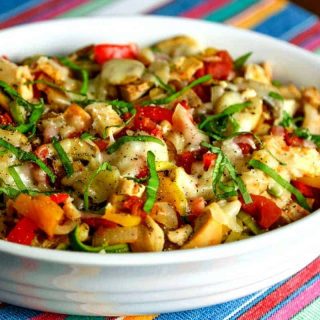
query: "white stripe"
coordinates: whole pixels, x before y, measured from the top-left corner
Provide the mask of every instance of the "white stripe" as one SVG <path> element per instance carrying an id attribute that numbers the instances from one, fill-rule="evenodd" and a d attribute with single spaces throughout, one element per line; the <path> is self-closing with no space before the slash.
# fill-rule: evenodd
<path id="1" fill-rule="evenodd" d="M 127 15 L 143 13 L 165 4 L 169 2 L 169 0 L 118 0 L 101 8 L 97 11 L 90 13 L 90 15 L 98 16 L 111 15 Z"/>
<path id="2" fill-rule="evenodd" d="M 241 305 L 230 314 L 222 320 L 228 320 L 230 319 L 240 311 L 253 301 L 263 294 L 268 290 L 271 288 L 268 288 L 263 290 L 258 292 L 258 293 Z"/>

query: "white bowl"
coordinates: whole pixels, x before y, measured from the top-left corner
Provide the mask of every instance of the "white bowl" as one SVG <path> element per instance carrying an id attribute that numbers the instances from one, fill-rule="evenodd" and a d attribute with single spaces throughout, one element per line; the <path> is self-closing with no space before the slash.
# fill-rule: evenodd
<path id="1" fill-rule="evenodd" d="M 72 314 L 95 315 L 115 315 L 171 312 L 201 307 L 234 299 L 269 286 L 293 274 L 306 265 L 319 255 L 319 235 L 320 211 L 303 219 L 277 230 L 249 239 L 234 243 L 199 249 L 157 253 L 113 254 L 105 255 L 57 251 L 33 248 L 0 241 L 0 301 L 41 310 Z M 267 60 L 274 64 L 275 78 L 282 80 L 291 80 L 299 85 L 315 85 L 320 87 L 320 59 L 312 54 L 288 44 L 251 32 L 216 24 L 184 19 L 161 17 L 109 17 L 105 18 L 63 20 L 27 25 L 5 30 L 0 33 L 1 53 L 13 59 L 19 59 L 37 53 L 51 54 L 56 53 L 66 53 L 90 43 L 107 42 L 136 42 L 142 46 L 169 36 L 180 34 L 192 35 L 201 40 L 203 44 L 229 49 L 234 57 L 253 50 L 253 59 L 258 61 Z"/>

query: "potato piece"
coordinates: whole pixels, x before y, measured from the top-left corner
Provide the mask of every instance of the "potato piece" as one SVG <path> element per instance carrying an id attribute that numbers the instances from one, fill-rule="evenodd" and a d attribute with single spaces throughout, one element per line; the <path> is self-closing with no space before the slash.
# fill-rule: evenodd
<path id="1" fill-rule="evenodd" d="M 162 251 L 164 246 L 164 233 L 160 226 L 148 215 L 145 220 L 145 224 L 143 226 L 142 224 L 138 226 L 138 238 L 135 242 L 130 244 L 131 250 L 134 252 L 153 252 Z"/>
<path id="2" fill-rule="evenodd" d="M 270 84 L 270 80 L 269 77 L 264 68 L 259 65 L 255 64 L 247 64 L 245 67 L 245 76 L 244 74 L 245 79 L 250 80 L 252 80 L 267 84 Z"/>
<path id="3" fill-rule="evenodd" d="M 197 41 L 191 37 L 185 36 L 181 35 L 183 36 L 177 36 L 170 38 L 166 39 L 155 44 L 154 47 L 162 52 L 174 57 L 177 56 L 186 56 L 195 54 L 199 52 L 200 51 L 200 47 Z"/>
<path id="4" fill-rule="evenodd" d="M 88 105 L 85 109 L 91 116 L 93 120 L 92 128 L 96 132 L 102 137 L 105 135 L 109 136 L 118 132 L 122 129 L 123 121 L 115 110 L 113 110 L 112 106 L 104 103 L 95 103 Z"/>
<path id="5" fill-rule="evenodd" d="M 113 59 L 106 62 L 103 66 L 101 75 L 102 79 L 113 85 L 124 85 L 134 81 L 141 78 L 145 70 L 145 66 L 140 62 L 136 60 L 130 59 Z"/>
<path id="6" fill-rule="evenodd" d="M 170 205 L 166 202 L 156 202 L 154 205 L 153 210 L 152 208 L 151 216 L 156 222 L 160 223 L 166 227 L 170 229 L 176 229 L 178 226 L 178 220 L 176 212 L 171 205 Z"/>
<path id="7" fill-rule="evenodd" d="M 111 245 L 125 243 L 132 243 L 138 240 L 138 227 L 125 227 L 107 228 L 101 227 L 94 233 L 92 241 L 93 245 L 94 246 Z"/>
<path id="8" fill-rule="evenodd" d="M 174 70 L 171 75 L 171 78 L 174 79 L 181 81 L 182 80 L 190 80 L 196 72 L 198 70 L 202 68 L 204 63 L 200 60 L 194 57 L 180 57 L 174 61 Z"/>
<path id="9" fill-rule="evenodd" d="M 117 189 L 117 193 L 121 195 L 125 195 L 141 197 L 145 190 L 145 186 L 132 180 L 127 179 L 125 178 L 121 178 L 119 185 Z"/>
<path id="10" fill-rule="evenodd" d="M 191 226 L 187 224 L 175 230 L 169 231 L 168 230 L 167 236 L 170 242 L 174 243 L 180 246 L 182 246 L 188 239 L 192 233 L 193 230 Z"/>
<path id="11" fill-rule="evenodd" d="M 92 123 L 92 120 L 90 114 L 89 114 L 82 108 L 76 104 L 71 104 L 66 110 L 64 113 L 64 117 L 66 121 L 67 125 L 72 126 L 75 130 L 75 132 L 80 132 L 87 131 L 90 127 Z"/>
<path id="12" fill-rule="evenodd" d="M 140 80 L 136 81 L 136 82 L 120 86 L 120 89 L 123 100 L 124 99 L 131 102 L 140 98 L 153 86 L 152 82 Z"/>
<path id="13" fill-rule="evenodd" d="M 320 91 L 316 88 L 314 87 L 310 87 L 305 89 L 302 91 L 302 98 L 304 102 L 310 104 L 316 108 L 320 108 Z"/>
<path id="14" fill-rule="evenodd" d="M 312 105 L 308 103 L 304 103 L 304 118 L 303 122 L 302 127 L 308 129 L 312 135 L 313 134 L 319 135 L 320 133 L 320 109 L 318 109 Z"/>
<path id="15" fill-rule="evenodd" d="M 24 216 L 32 220 L 37 226 L 48 234 L 48 236 L 53 236 L 56 229 L 64 214 L 63 210 L 53 201 L 48 196 L 42 195 L 38 195 L 34 197 L 29 196 L 25 194 L 20 194 L 16 199 L 13 206 L 19 214 Z"/>
<path id="16" fill-rule="evenodd" d="M 220 244 L 222 240 L 223 234 L 223 226 L 214 219 L 210 211 L 207 211 L 196 219 L 195 224 L 195 231 L 191 238 L 187 243 L 183 245 L 182 249 L 188 249 Z"/>

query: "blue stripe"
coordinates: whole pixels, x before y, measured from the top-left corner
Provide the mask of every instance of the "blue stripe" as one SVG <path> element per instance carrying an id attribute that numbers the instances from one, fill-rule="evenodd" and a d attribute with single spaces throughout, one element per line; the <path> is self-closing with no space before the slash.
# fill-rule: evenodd
<path id="1" fill-rule="evenodd" d="M 3 320 L 27 320 L 40 314 L 42 313 L 37 311 L 14 306 L 10 305 L 5 305 L 0 311 L 0 319 Z"/>
<path id="2" fill-rule="evenodd" d="M 315 283 L 315 282 L 320 281 L 320 274 L 319 274 L 313 278 L 306 283 L 298 289 L 291 295 L 284 300 L 274 308 L 262 317 L 260 320 L 266 320 L 274 314 L 280 309 L 291 301 L 296 297 L 303 291 Z"/>
<path id="3" fill-rule="evenodd" d="M 156 320 L 222 320 L 226 318 L 231 313 L 249 300 L 258 293 L 254 293 L 254 294 L 228 302 L 204 308 L 188 311 L 166 314 L 161 314 Z M 252 301 L 237 313 L 232 319 L 237 319 L 240 315 L 244 313 L 248 310 L 254 305 L 258 303 L 288 280 L 289 279 L 282 281 L 272 287 Z"/>
<path id="4" fill-rule="evenodd" d="M 184 12 L 191 9 L 196 6 L 201 4 L 205 2 L 205 0 L 177 0 L 164 6 L 151 12 L 151 13 L 160 15 L 164 15 L 175 16 L 180 15 Z"/>
<path id="5" fill-rule="evenodd" d="M 46 1 L 47 0 L 9 0 L 5 1 L 1 1 L 0 14 L 0 20 L 1 22 L 17 15 L 20 13 L 37 6 L 37 5 L 42 3 Z"/>
<path id="6" fill-rule="evenodd" d="M 301 33 L 302 33 L 308 29 L 313 27 L 319 20 L 316 16 L 311 15 L 308 19 L 302 22 L 294 27 L 283 34 L 282 34 L 281 38 L 284 40 L 289 41 L 294 38 Z"/>
<path id="7" fill-rule="evenodd" d="M 269 18 L 262 23 L 255 27 L 253 30 L 278 38 L 281 38 L 282 35 L 288 32 L 288 30 L 293 29 L 294 27 L 308 19 L 311 15 L 310 13 L 303 9 L 297 6 L 290 3 L 290 4 L 281 11 L 274 15 Z"/>

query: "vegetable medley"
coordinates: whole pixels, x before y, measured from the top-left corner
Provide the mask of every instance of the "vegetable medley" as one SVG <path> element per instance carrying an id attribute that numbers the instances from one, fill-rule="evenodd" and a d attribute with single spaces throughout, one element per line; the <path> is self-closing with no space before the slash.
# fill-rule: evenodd
<path id="1" fill-rule="evenodd" d="M 158 42 L 151 47 L 139 48 L 133 44 L 124 45 L 106 44 L 90 45 L 66 56 L 33 55 L 16 64 L 4 56 L 0 60 L 0 194 L 1 198 L 0 219 L 0 236 L 3 240 L 37 247 L 102 253 L 160 251 L 202 247 L 240 240 L 280 227 L 303 217 L 320 207 L 320 91 L 314 87 L 298 89 L 294 84 L 283 84 L 273 79 L 270 63 L 249 63 L 252 53 L 233 59 L 227 51 L 214 48 L 202 48 L 192 37 L 178 36 Z"/>

